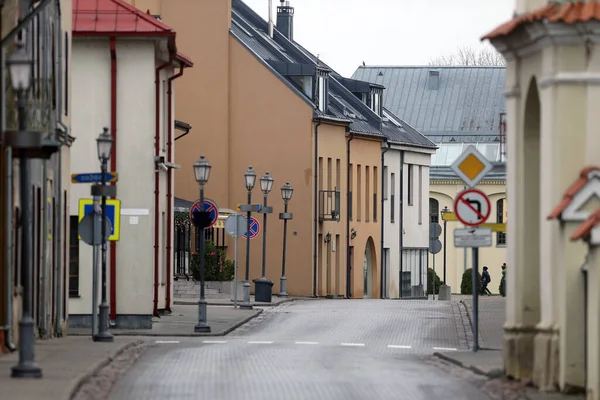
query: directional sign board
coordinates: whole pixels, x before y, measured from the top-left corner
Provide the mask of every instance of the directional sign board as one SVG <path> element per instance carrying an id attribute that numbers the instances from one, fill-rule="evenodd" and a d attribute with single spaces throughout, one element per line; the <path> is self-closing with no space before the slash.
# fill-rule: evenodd
<path id="1" fill-rule="evenodd" d="M 260 231 L 260 225 L 259 221 L 255 217 L 251 217 L 250 230 L 250 239 L 252 239 L 256 237 Z M 242 235 L 243 238 L 247 238 L 247 233 L 243 234 L 245 235 Z"/>
<path id="2" fill-rule="evenodd" d="M 492 230 L 488 228 L 467 228 L 463 229 L 454 229 L 454 244 L 456 248 L 467 248 L 490 247 L 492 246 Z"/>
<path id="3" fill-rule="evenodd" d="M 190 209 L 190 219 L 193 220 L 193 213 L 201 211 L 207 212 L 210 220 L 209 224 L 204 228 L 210 228 L 214 226 L 218 219 L 219 212 L 217 204 L 212 199 L 205 198 L 203 204 L 202 208 L 199 200 L 194 203 Z"/>
<path id="4" fill-rule="evenodd" d="M 71 174 L 72 183 L 98 183 L 102 182 L 102 173 L 83 173 L 79 174 Z M 118 181 L 118 176 L 117 172 L 107 172 L 106 177 L 107 183 L 114 183 Z"/>
<path id="5" fill-rule="evenodd" d="M 120 220 L 121 204 L 120 200 L 112 199 L 106 199 L 106 216 L 110 222 L 111 228 L 110 235 L 108 239 L 110 241 L 118 241 L 120 237 Z M 78 221 L 81 222 L 86 215 L 94 211 L 94 206 L 93 199 L 79 199 L 79 212 Z M 80 235 L 79 237 L 80 241 L 82 239 Z"/>
<path id="6" fill-rule="evenodd" d="M 489 217 L 491 210 L 491 206 L 490 201 L 486 194 L 476 189 L 467 189 L 458 194 L 454 202 L 454 209 L 458 220 L 466 226 L 477 226 L 483 224 Z"/>
<path id="7" fill-rule="evenodd" d="M 241 215 L 235 214 L 228 217 L 225 222 L 225 230 L 228 235 L 237 238 L 242 236 L 246 234 L 247 230 L 247 219 Z"/>
<path id="8" fill-rule="evenodd" d="M 456 160 L 451 166 L 452 170 L 470 187 L 474 187 L 494 166 L 487 160 L 485 156 L 480 153 L 475 146 L 470 145 Z"/>

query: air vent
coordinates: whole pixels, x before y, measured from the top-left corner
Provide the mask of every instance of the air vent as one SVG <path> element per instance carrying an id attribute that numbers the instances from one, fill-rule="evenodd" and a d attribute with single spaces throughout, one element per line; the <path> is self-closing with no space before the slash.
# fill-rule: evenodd
<path id="1" fill-rule="evenodd" d="M 440 77 L 440 72 L 438 71 L 430 70 L 429 73 L 428 82 L 428 86 L 429 90 L 437 90 L 439 89 Z"/>

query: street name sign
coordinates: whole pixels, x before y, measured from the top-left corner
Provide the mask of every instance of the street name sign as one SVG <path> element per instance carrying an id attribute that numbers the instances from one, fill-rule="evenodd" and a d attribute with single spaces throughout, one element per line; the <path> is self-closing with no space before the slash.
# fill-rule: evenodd
<path id="1" fill-rule="evenodd" d="M 492 230 L 488 228 L 467 228 L 463 229 L 454 229 L 454 244 L 456 248 L 467 248 L 492 247 Z"/>
<path id="2" fill-rule="evenodd" d="M 486 157 L 479 152 L 475 146 L 470 145 L 456 160 L 451 166 L 452 170 L 464 181 L 467 186 L 473 187 L 483 179 L 488 172 L 493 169 L 493 165 L 488 161 Z"/>
<path id="3" fill-rule="evenodd" d="M 490 215 L 491 211 L 491 204 L 489 199 L 486 194 L 479 190 L 475 189 L 468 189 L 461 192 L 455 199 L 454 204 L 454 208 L 457 219 L 466 226 L 477 226 L 486 222 Z"/>
<path id="4" fill-rule="evenodd" d="M 71 174 L 72 183 L 76 184 L 81 183 L 102 183 L 102 173 L 81 173 L 79 174 Z M 118 176 L 117 172 L 106 172 L 106 179 L 107 183 L 116 183 L 118 180 Z"/>

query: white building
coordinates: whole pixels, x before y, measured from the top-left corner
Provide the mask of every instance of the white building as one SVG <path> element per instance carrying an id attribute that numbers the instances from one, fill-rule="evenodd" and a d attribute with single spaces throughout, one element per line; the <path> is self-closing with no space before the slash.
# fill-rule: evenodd
<path id="1" fill-rule="evenodd" d="M 120 0 L 98 0 L 90 10 L 90 3 L 74 2 L 73 22 L 72 78 L 73 86 L 72 126 L 78 137 L 71 153 L 71 173 L 92 173 L 100 170 L 95 140 L 106 126 L 115 140 L 108 170 L 118 172 L 117 197 L 120 201 L 120 240 L 110 242 L 108 253 L 108 296 L 111 325 L 121 329 L 151 328 L 152 316 L 169 309 L 172 286 L 173 181 L 174 155 L 174 108 L 172 80 L 181 75 L 185 67 L 191 67 L 192 63 L 176 51 L 174 31 L 153 17 Z M 69 326 L 86 327 L 91 325 L 92 295 L 92 248 L 77 238 L 80 199 L 90 199 L 90 184 L 72 184 L 70 197 L 71 233 L 71 281 L 69 307 Z"/>
<path id="2" fill-rule="evenodd" d="M 384 116 L 391 123 L 403 129 L 405 134 L 401 137 L 389 134 L 383 150 L 384 179 L 383 208 L 383 252 L 382 260 L 384 273 L 382 286 L 384 298 L 395 298 L 421 296 L 427 289 L 428 250 L 429 244 L 429 169 L 432 156 L 437 148 L 434 143 L 387 110 L 384 110 Z"/>

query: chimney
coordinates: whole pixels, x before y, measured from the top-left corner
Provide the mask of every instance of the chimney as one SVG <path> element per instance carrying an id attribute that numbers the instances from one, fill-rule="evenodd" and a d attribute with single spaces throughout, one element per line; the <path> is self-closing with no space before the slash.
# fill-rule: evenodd
<path id="1" fill-rule="evenodd" d="M 278 31 L 282 33 L 288 40 L 293 41 L 293 22 L 294 8 L 290 6 L 290 2 L 288 1 L 281 0 L 281 5 L 277 7 L 277 22 L 276 26 Z"/>
<path id="2" fill-rule="evenodd" d="M 269 7 L 268 16 L 268 33 L 269 37 L 273 38 L 273 28 L 272 9 L 272 0 L 269 0 L 268 3 L 268 9 Z"/>
<path id="3" fill-rule="evenodd" d="M 428 86 L 429 90 L 438 90 L 439 88 L 440 72 L 438 71 L 430 70 L 429 73 Z"/>

